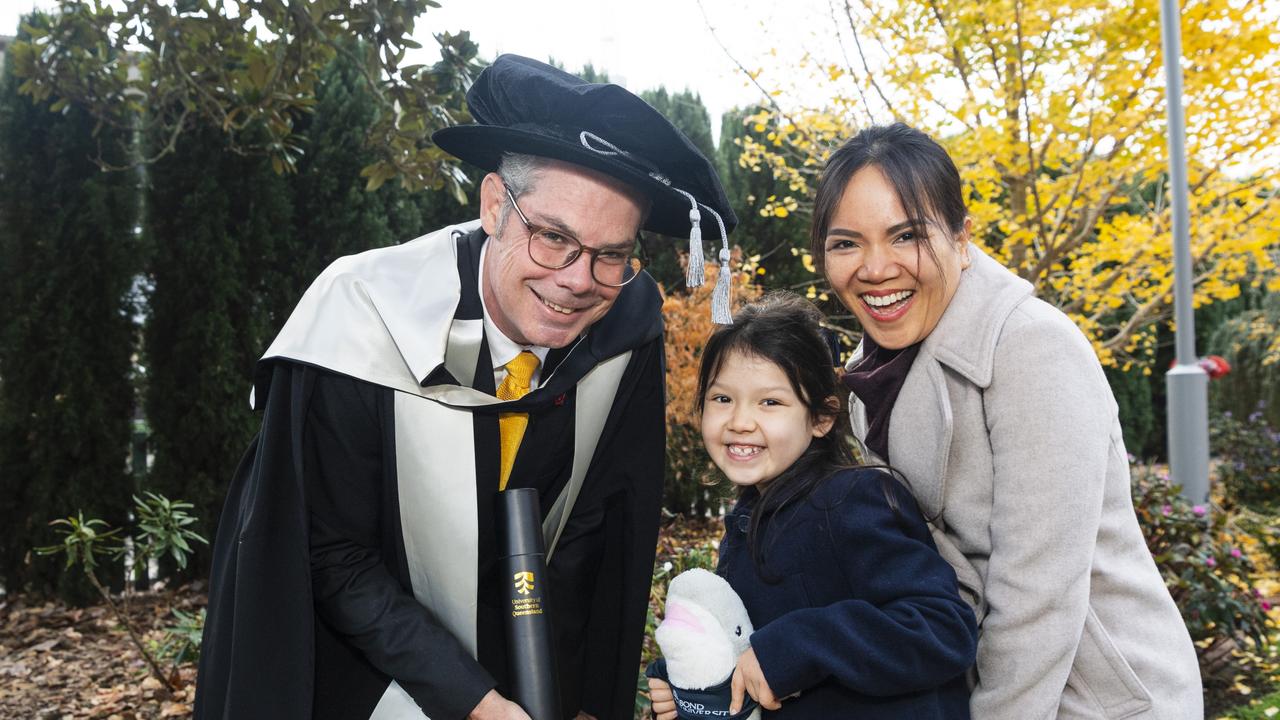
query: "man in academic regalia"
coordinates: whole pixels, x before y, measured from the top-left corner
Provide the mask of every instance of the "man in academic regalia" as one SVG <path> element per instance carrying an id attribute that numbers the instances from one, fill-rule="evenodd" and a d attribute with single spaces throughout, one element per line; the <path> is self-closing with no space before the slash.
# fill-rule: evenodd
<path id="1" fill-rule="evenodd" d="M 476 124 L 443 129 L 433 138 L 441 148 L 489 172 L 480 186 L 480 219 L 394 246 L 340 259 L 317 278 L 259 364 L 253 392 L 263 426 L 232 481 L 217 537 L 195 710 L 196 718 L 527 718 L 508 698 L 503 581 L 498 575 L 495 505 L 500 488 L 536 488 L 549 557 L 547 585 L 561 701 L 567 717 L 631 717 L 654 551 L 664 464 L 664 401 L 661 296 L 639 260 L 638 230 L 690 236 L 700 255 L 701 233 L 721 241 L 736 222 L 711 164 L 656 111 L 619 86 L 591 84 L 525 57 L 502 56 L 479 77 L 467 97 Z"/>

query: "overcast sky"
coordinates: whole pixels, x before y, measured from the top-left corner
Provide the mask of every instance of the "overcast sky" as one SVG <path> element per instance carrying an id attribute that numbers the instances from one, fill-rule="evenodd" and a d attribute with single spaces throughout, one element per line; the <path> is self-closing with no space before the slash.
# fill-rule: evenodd
<path id="1" fill-rule="evenodd" d="M 780 3 L 767 0 L 701 0 L 655 0 L 440 0 L 442 8 L 428 11 L 418 19 L 417 36 L 427 42 L 433 32 L 469 30 L 486 59 L 503 52 L 513 52 L 544 60 L 552 56 L 572 72 L 589 63 L 609 73 L 611 79 L 637 92 L 663 85 L 673 92 L 688 88 L 700 93 L 713 118 L 713 129 L 718 133 L 719 115 L 728 108 L 757 101 L 761 96 L 720 47 L 710 27 L 739 61 L 753 69 L 773 61 L 771 50 L 797 59 L 813 41 L 808 28 L 821 29 L 829 20 L 826 0 Z M 0 0 L 0 34 L 14 34 L 19 16 L 35 6 L 50 8 L 50 0 Z"/>
<path id="2" fill-rule="evenodd" d="M 441 9 L 428 12 L 419 22 L 422 32 L 469 30 L 485 56 L 511 52 L 542 59 L 552 56 L 572 72 L 589 63 L 610 73 L 610 79 L 638 92 L 661 85 L 674 92 L 687 88 L 698 92 L 714 118 L 731 107 L 753 102 L 762 97 L 717 42 L 717 37 L 742 64 L 755 69 L 773 47 L 785 46 L 788 52 L 798 51 L 803 32 L 797 20 L 807 13 L 800 6 L 826 11 L 826 0 L 788 4 L 755 0 L 702 0 L 701 6 L 694 0 L 555 0 L 539 3 L 512 0 L 444 1 Z"/>
<path id="3" fill-rule="evenodd" d="M 34 7 L 45 8 L 51 7 L 53 3 L 42 0 L 0 0 L 0 35 L 15 35 L 19 18 L 22 14 L 29 13 Z"/>

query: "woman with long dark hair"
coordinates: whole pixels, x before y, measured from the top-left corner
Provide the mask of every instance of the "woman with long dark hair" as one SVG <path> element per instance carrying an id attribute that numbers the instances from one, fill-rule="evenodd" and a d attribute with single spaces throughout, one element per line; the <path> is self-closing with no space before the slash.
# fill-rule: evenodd
<path id="1" fill-rule="evenodd" d="M 1065 314 L 1034 297 L 1032 287 L 973 244 L 958 171 L 945 150 L 925 134 L 900 123 L 861 131 L 831 156 L 815 196 L 812 253 L 838 297 L 864 327 L 863 340 L 847 368 L 853 430 L 870 456 L 903 472 L 979 619 L 980 633 L 971 710 L 975 720 L 1045 718 L 1203 718 L 1199 667 L 1190 637 L 1147 549 L 1132 506 L 1128 464 L 1113 396 L 1091 344 Z"/>

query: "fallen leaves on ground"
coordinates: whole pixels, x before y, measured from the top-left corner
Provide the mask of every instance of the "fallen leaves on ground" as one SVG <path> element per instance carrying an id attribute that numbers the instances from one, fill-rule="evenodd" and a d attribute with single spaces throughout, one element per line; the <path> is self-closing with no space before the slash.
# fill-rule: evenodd
<path id="1" fill-rule="evenodd" d="M 152 675 L 118 619 L 104 606 L 73 608 L 57 602 L 38 601 L 21 596 L 9 596 L 0 601 L 0 717 L 42 720 L 86 719 L 99 720 L 137 720 L 189 717 L 194 696 L 195 665 L 187 662 L 175 668 L 179 689 L 171 694 Z M 163 629 L 176 623 L 170 611 L 197 612 L 206 602 L 203 584 L 171 591 L 161 590 L 133 595 L 129 612 L 143 634 L 144 642 L 157 645 L 163 642 Z"/>

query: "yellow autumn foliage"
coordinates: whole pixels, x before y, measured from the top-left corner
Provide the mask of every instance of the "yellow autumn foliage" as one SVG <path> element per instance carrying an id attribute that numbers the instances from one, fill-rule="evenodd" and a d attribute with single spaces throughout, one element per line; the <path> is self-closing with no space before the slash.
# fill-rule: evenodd
<path id="1" fill-rule="evenodd" d="M 1170 319 L 1173 281 L 1164 75 L 1158 3 L 1148 0 L 848 0 L 830 34 L 831 64 L 814 61 L 808 77 L 827 91 L 816 95 L 810 86 L 799 92 L 796 68 L 763 69 L 756 77 L 763 87 L 785 91 L 746 123 L 769 130 L 763 142 L 744 137 L 740 165 L 783 179 L 792 194 L 770 199 L 762 215 L 807 213 L 817 175 L 832 149 L 863 126 L 900 119 L 930 133 L 945 145 L 961 170 L 977 240 L 1078 322 L 1107 364 L 1145 363 L 1152 357 L 1156 324 Z M 1181 24 L 1196 306 L 1236 297 L 1242 282 L 1280 289 L 1280 199 L 1280 5 L 1239 0 L 1184 0 Z"/>

